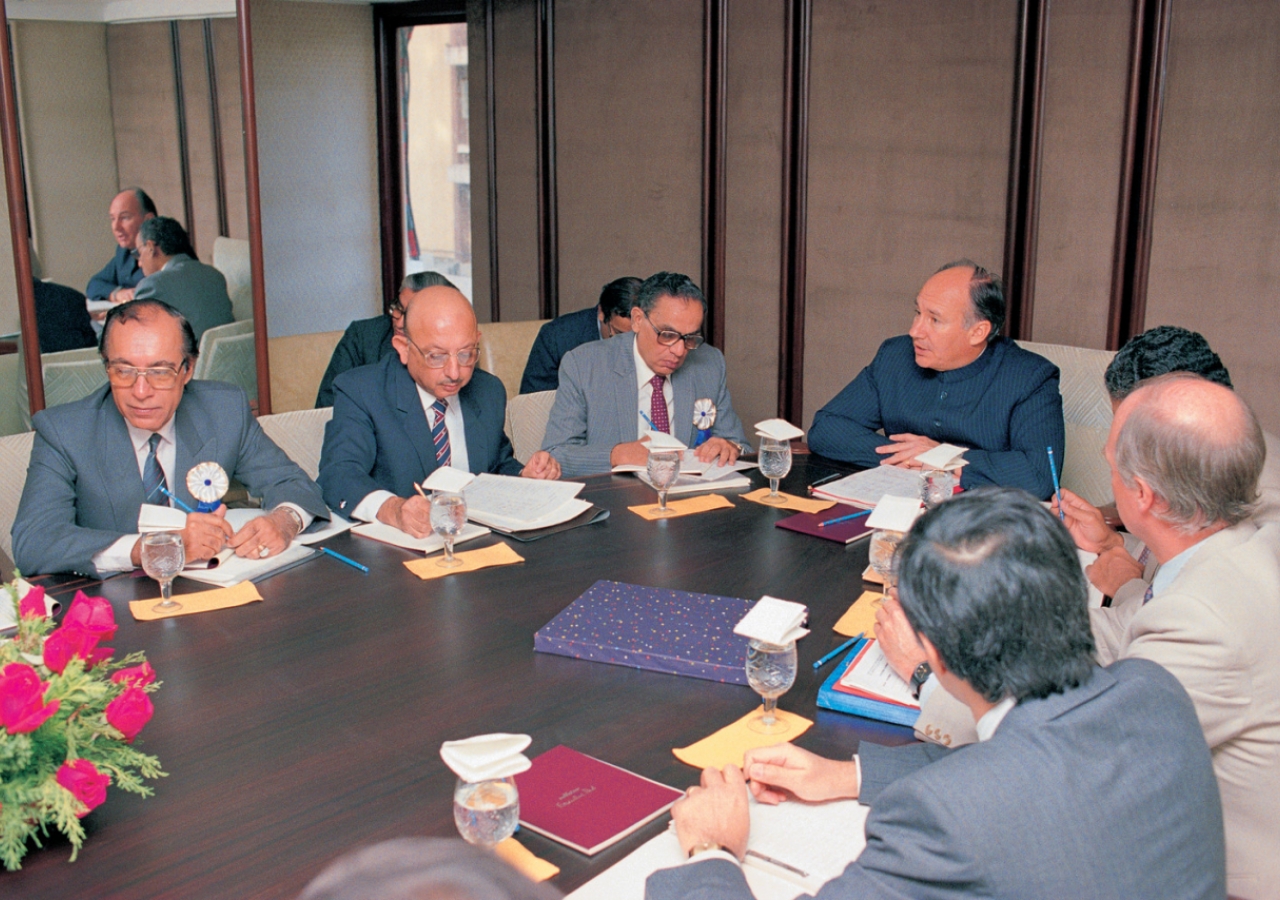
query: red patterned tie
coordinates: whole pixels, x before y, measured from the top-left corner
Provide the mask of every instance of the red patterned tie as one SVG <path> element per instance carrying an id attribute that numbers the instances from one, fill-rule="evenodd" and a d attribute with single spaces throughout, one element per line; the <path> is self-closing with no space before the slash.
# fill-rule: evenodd
<path id="1" fill-rule="evenodd" d="M 661 375 L 654 375 L 650 382 L 653 387 L 651 405 L 651 415 L 652 423 L 657 431 L 670 434 L 670 426 L 667 406 L 663 390 L 665 376 Z"/>

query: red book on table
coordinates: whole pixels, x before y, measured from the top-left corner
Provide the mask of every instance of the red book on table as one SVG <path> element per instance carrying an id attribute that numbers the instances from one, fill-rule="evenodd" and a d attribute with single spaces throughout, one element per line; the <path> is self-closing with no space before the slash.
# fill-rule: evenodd
<path id="1" fill-rule="evenodd" d="M 664 813 L 684 793 L 559 744 L 533 759 L 531 769 L 515 776 L 520 801 L 520 821 L 523 826 L 590 856 L 608 847 Z"/>

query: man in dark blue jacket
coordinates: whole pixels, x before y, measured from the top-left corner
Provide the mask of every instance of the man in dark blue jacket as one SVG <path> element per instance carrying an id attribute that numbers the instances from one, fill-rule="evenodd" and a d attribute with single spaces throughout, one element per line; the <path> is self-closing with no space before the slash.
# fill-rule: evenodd
<path id="1" fill-rule="evenodd" d="M 559 380 L 558 371 L 561 360 L 569 351 L 583 344 L 599 339 L 606 339 L 632 330 L 631 311 L 642 279 L 624 276 L 604 286 L 596 306 L 563 315 L 543 325 L 532 347 L 522 379 L 519 393 L 524 394 L 558 389 Z"/>
<path id="2" fill-rule="evenodd" d="M 156 206 L 146 192 L 138 188 L 129 188 L 116 195 L 109 208 L 111 228 L 118 245 L 113 257 L 104 268 L 91 278 L 85 292 L 88 299 L 94 301 L 108 300 L 119 305 L 133 299 L 133 288 L 145 277 L 135 254 L 137 235 L 143 221 L 157 215 Z"/>

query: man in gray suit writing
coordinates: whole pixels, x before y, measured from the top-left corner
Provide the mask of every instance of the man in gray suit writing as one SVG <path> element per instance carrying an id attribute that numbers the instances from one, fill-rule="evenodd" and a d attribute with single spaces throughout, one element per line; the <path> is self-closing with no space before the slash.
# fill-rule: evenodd
<path id="1" fill-rule="evenodd" d="M 822 898 L 1118 898 L 1223 898 L 1225 891 L 1223 824 L 1210 758 L 1187 694 L 1170 674 L 1147 660 L 1126 660 L 1101 669 L 1093 660 L 1084 577 L 1067 530 L 1027 494 L 1010 488 L 982 488 L 947 502 L 918 519 L 900 550 L 899 591 L 902 608 L 940 682 L 971 709 L 982 741 L 954 751 L 923 743 L 890 749 L 863 742 L 853 761 L 825 760 L 790 744 L 747 752 L 744 766 L 751 793 L 764 803 L 857 798 L 870 805 L 863 853 L 817 894 Z M 650 899 L 748 897 L 751 893 L 738 865 L 750 837 L 745 772 L 733 767 L 709 769 L 671 813 L 689 864 L 650 875 L 646 894 Z M 842 835 L 814 834 L 814 840 L 848 840 Z M 1126 760 L 1115 759 L 1117 746 L 1126 748 Z"/>
<path id="2" fill-rule="evenodd" d="M 608 341 L 590 342 L 567 353 L 560 364 L 559 385 L 542 446 L 559 462 L 566 477 L 605 472 L 621 464 L 645 465 L 648 453 L 647 432 L 664 432 L 693 447 L 699 429 L 695 422 L 695 409 L 715 411 L 710 437 L 695 450 L 699 460 L 732 464 L 741 452 L 751 450 L 741 423 L 733 410 L 726 384 L 724 357 L 715 347 L 705 346 L 701 332 L 707 305 L 702 291 L 686 276 L 662 271 L 643 281 L 631 310 L 632 332 Z"/>

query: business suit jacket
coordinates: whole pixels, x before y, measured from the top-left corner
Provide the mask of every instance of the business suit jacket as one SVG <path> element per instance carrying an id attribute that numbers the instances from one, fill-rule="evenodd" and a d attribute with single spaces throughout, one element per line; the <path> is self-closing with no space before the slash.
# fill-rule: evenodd
<path id="1" fill-rule="evenodd" d="M 97 346 L 98 341 L 85 304 L 85 296 L 75 289 L 63 285 L 37 280 L 33 284 L 39 345 L 42 354 Z"/>
<path id="2" fill-rule="evenodd" d="M 430 429 L 414 380 L 396 354 L 374 364 L 347 371 L 335 379 L 333 417 L 326 426 L 318 479 L 326 500 L 338 513 L 348 515 L 370 493 L 383 489 L 403 498 L 414 495 L 414 482 L 420 482 L 438 468 Z M 504 432 L 506 391 L 499 378 L 478 369 L 458 395 L 461 402 L 469 465 L 472 472 L 518 475 L 523 467 L 514 457 L 510 441 Z"/>
<path id="3" fill-rule="evenodd" d="M 334 350 L 319 387 L 315 408 L 333 407 L 333 383 L 337 376 L 351 369 L 378 362 L 394 352 L 392 341 L 394 332 L 391 316 L 384 314 L 372 318 L 357 320 L 350 323 Z"/>
<path id="4" fill-rule="evenodd" d="M 145 492 L 127 427 L 106 385 L 87 397 L 37 413 L 32 420 L 36 433 L 24 489 L 12 530 L 15 562 L 24 574 L 74 572 L 98 575 L 91 558 L 123 535 L 135 533 Z M 169 488 L 190 507 L 197 505 L 184 483 L 187 471 L 198 462 L 216 461 L 269 509 L 289 501 L 322 520 L 330 517 L 315 483 L 266 436 L 253 416 L 242 390 L 222 382 L 190 381 L 175 414 L 175 468 Z"/>
<path id="5" fill-rule="evenodd" d="M 541 327 L 533 345 L 522 378 L 519 393 L 523 394 L 557 389 L 559 382 L 558 372 L 560 363 L 565 354 L 582 344 L 601 339 L 598 306 L 588 308 L 559 316 Z"/>
<path id="6" fill-rule="evenodd" d="M 112 291 L 120 287 L 135 287 L 144 277 L 133 250 L 118 246 L 111 260 L 89 280 L 85 293 L 89 300 L 108 300 Z"/>
<path id="7" fill-rule="evenodd" d="M 184 254 L 177 254 L 168 261 L 161 270 L 143 279 L 136 287 L 135 299 L 157 298 L 178 310 L 191 323 L 197 342 L 207 328 L 231 323 L 234 319 L 232 307 L 227 290 L 226 279 L 220 271 Z"/>
<path id="8" fill-rule="evenodd" d="M 559 388 L 550 414 L 542 448 L 558 460 L 566 477 L 610 471 L 610 454 L 615 445 L 636 440 L 639 394 L 633 350 L 635 334 L 624 334 L 608 340 L 583 345 L 569 352 L 561 362 Z M 691 447 L 697 434 L 693 422 L 693 406 L 696 399 L 711 398 L 718 412 L 712 433 L 750 449 L 743 427 L 733 410 L 726 382 L 724 359 L 720 351 L 708 344 L 687 354 L 684 364 L 670 376 L 673 400 L 669 413 L 674 435 Z"/>
<path id="9" fill-rule="evenodd" d="M 1149 661 L 1131 660 L 1096 669 L 1082 686 L 1038 700 L 1025 700 L 1009 712 L 990 740 L 951 752 L 930 744 L 889 748 L 863 743 L 859 749 L 862 771 L 861 800 L 872 806 L 866 824 L 866 848 L 858 859 L 819 891 L 818 898 L 1006 898 L 1010 900 L 1223 898 L 1224 892 L 1222 821 L 1216 783 L 1191 703 L 1175 679 Z M 652 874 L 646 895 L 653 900 L 740 898 L 751 895 L 739 868 L 726 860 L 710 860 Z"/>

